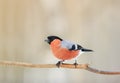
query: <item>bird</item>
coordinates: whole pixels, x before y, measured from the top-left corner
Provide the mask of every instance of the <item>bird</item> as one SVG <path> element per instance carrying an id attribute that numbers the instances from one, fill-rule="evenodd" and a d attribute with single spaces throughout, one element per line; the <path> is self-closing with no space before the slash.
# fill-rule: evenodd
<path id="1" fill-rule="evenodd" d="M 75 60 L 74 64 L 76 68 L 78 64 L 77 61 L 77 57 L 83 53 L 88 52 L 93 52 L 93 50 L 89 49 L 87 49 L 76 43 L 74 43 L 70 41 L 65 40 L 57 36 L 53 36 L 55 35 L 51 36 L 47 36 L 47 39 L 44 40 L 50 45 L 50 49 L 51 49 L 54 56 L 58 59 L 60 60 L 56 63 L 57 68 L 58 67 L 59 68 L 61 64 L 63 64 L 64 61 L 74 59 Z"/>

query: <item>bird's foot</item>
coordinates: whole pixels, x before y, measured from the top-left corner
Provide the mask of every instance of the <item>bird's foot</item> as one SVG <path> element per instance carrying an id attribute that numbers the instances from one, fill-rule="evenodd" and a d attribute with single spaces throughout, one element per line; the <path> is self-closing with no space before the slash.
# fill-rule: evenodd
<path id="1" fill-rule="evenodd" d="M 64 61 L 58 61 L 56 64 L 56 65 L 59 69 L 60 66 L 63 62 Z"/>
<path id="2" fill-rule="evenodd" d="M 72 65 L 76 65 L 75 66 L 76 69 L 78 64 L 77 61 L 77 60 L 74 61 L 76 62 Z"/>
<path id="3" fill-rule="evenodd" d="M 78 64 L 78 63 L 75 62 L 73 65 L 75 66 L 76 69 Z"/>

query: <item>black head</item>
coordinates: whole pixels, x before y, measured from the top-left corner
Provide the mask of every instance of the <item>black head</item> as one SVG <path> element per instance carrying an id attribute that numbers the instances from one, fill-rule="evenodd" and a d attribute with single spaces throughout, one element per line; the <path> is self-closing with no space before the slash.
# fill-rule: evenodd
<path id="1" fill-rule="evenodd" d="M 57 36 L 48 36 L 46 40 L 45 41 L 50 44 L 53 40 L 58 39 L 62 41 L 63 40 L 59 37 Z"/>

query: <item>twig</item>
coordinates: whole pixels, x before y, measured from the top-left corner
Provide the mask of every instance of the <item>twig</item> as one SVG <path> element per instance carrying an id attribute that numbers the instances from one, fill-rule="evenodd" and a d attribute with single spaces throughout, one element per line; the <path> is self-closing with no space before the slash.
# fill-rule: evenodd
<path id="1" fill-rule="evenodd" d="M 95 73 L 100 74 L 113 75 L 120 75 L 120 72 L 110 71 L 104 71 L 96 69 L 91 67 L 87 64 L 78 64 L 76 68 L 75 65 L 71 64 L 67 64 L 65 63 L 63 64 L 59 67 L 64 68 L 77 69 L 82 69 Z M 21 62 L 7 61 L 0 61 L 0 65 L 4 65 L 17 66 L 25 67 L 36 68 L 56 68 L 58 67 L 54 64 L 37 64 L 25 63 Z"/>
<path id="2" fill-rule="evenodd" d="M 96 69 L 88 66 L 85 70 L 87 70 L 94 73 L 100 74 L 113 75 L 120 75 L 120 74 L 119 70 L 118 72 L 114 71 L 105 71 Z"/>

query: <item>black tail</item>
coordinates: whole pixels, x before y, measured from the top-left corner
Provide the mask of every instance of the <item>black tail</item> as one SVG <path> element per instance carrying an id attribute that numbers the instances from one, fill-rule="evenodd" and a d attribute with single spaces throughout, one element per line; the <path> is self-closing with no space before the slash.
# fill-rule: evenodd
<path id="1" fill-rule="evenodd" d="M 93 50 L 84 48 L 80 49 L 84 52 L 93 52 Z"/>

